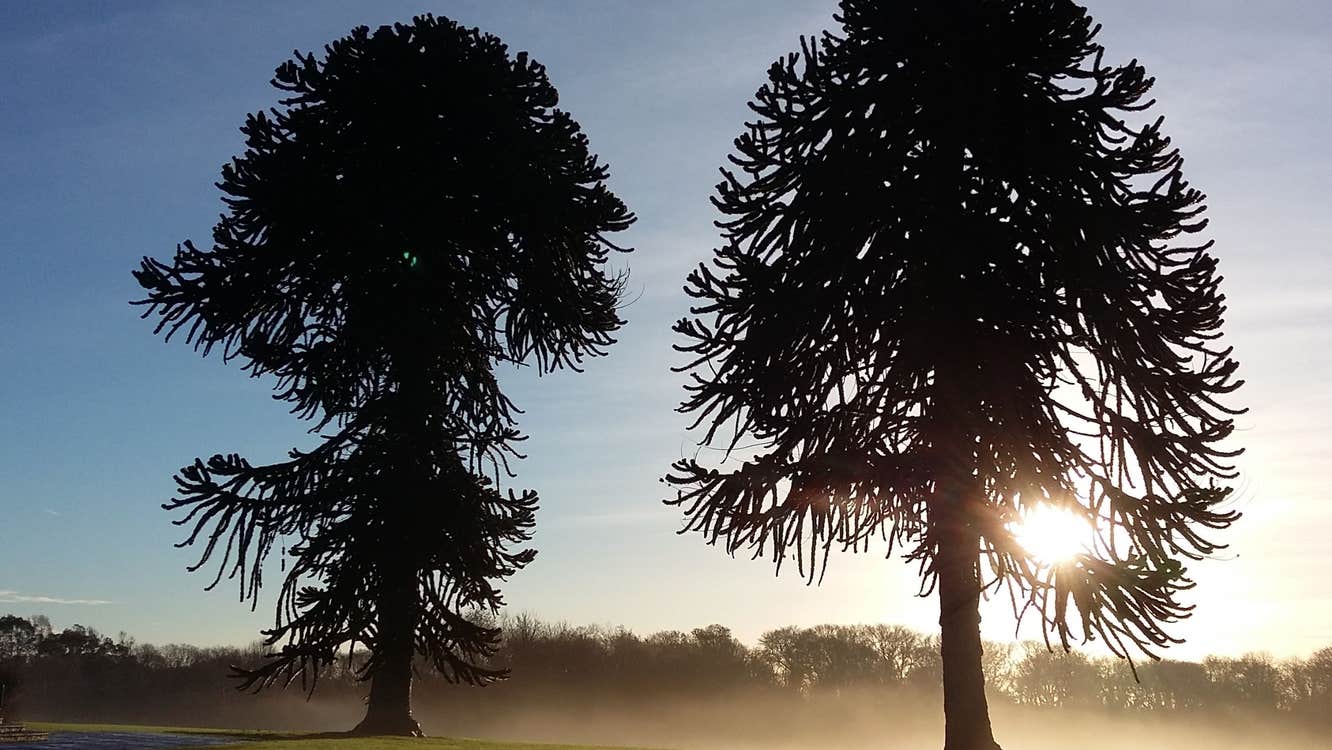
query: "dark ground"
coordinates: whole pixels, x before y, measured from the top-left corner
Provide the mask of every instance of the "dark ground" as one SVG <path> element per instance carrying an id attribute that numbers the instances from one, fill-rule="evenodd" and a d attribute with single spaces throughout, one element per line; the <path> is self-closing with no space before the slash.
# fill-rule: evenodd
<path id="1" fill-rule="evenodd" d="M 235 737 L 186 734 L 121 732 L 53 732 L 47 741 L 4 744 L 4 750 L 148 750 L 160 748 L 201 747 L 237 742 Z"/>

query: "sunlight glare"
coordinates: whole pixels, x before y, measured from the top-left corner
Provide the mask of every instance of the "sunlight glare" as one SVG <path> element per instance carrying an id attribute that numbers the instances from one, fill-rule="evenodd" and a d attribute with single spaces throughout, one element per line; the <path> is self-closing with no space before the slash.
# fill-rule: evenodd
<path id="1" fill-rule="evenodd" d="M 1086 543 L 1090 530 L 1086 522 L 1069 511 L 1042 503 L 1026 513 L 1022 521 L 1011 524 L 1009 528 L 1015 535 L 1019 544 L 1039 562 L 1046 565 L 1055 565 L 1066 562 L 1087 549 Z"/>

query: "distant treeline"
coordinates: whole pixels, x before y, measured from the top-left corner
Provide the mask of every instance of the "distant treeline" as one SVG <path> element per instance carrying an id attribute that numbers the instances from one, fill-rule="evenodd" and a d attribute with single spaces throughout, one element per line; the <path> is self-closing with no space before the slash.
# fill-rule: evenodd
<path id="1" fill-rule="evenodd" d="M 731 696 L 794 703 L 879 692 L 898 704 L 931 705 L 936 699 L 940 670 L 937 639 L 902 627 L 885 625 L 788 627 L 766 632 L 755 647 L 746 646 L 721 625 L 641 636 L 624 629 L 546 623 L 524 616 L 504 620 L 504 647 L 496 661 L 511 668 L 511 680 L 485 689 L 450 685 L 424 671 L 415 691 L 420 712 L 454 724 L 539 706 L 565 712 L 627 704 L 654 705 L 717 702 Z M 359 655 L 324 674 L 311 702 L 298 686 L 255 696 L 237 693 L 225 678 L 229 665 L 259 663 L 263 649 L 140 644 L 123 634 L 113 639 L 78 625 L 56 632 L 46 618 L 0 617 L 0 681 L 6 682 L 10 715 L 19 711 L 34 719 L 161 723 L 186 718 L 192 723 L 277 728 L 316 728 L 336 724 L 365 691 L 353 672 Z M 1196 712 L 1294 719 L 1313 725 L 1332 725 L 1332 646 L 1305 659 L 1277 660 L 1259 652 L 1238 658 L 1210 657 L 1200 662 L 1167 661 L 1138 663 L 1136 682 L 1126 661 L 1047 650 L 1043 644 L 987 644 L 984 654 L 992 700 L 1016 706 L 1089 709 L 1116 712 Z"/>

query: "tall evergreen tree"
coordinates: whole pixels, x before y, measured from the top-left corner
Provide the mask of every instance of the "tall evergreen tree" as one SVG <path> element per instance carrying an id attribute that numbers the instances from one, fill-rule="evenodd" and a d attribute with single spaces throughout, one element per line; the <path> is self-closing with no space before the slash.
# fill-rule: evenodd
<path id="1" fill-rule="evenodd" d="M 182 333 L 198 352 L 242 360 L 251 377 L 272 376 L 276 395 L 323 436 L 317 447 L 274 464 L 256 465 L 234 453 L 196 461 L 178 474 L 179 495 L 166 505 L 191 532 L 182 544 L 203 546 L 196 569 L 212 562 L 217 576 L 239 579 L 241 598 L 256 603 L 268 554 L 290 541 L 274 628 L 265 632 L 271 658 L 260 668 L 240 671 L 243 688 L 311 680 L 345 648 L 363 644 L 372 654 L 362 676 L 372 681 L 362 733 L 419 734 L 409 709 L 414 656 L 420 654 L 447 679 L 482 685 L 505 674 L 489 662 L 500 633 L 468 618 L 468 612 L 502 606 L 497 583 L 532 561 L 534 550 L 513 548 L 530 539 L 538 495 L 504 488 L 519 435 L 514 406 L 496 382 L 496 364 L 576 369 L 585 357 L 602 354 L 618 328 L 621 279 L 607 274 L 608 234 L 628 227 L 634 218 L 604 184 L 608 173 L 569 114 L 561 111 L 544 67 L 489 35 L 429 15 L 372 32 L 363 27 L 326 47 L 323 59 L 299 54 L 278 68 L 272 84 L 286 93 L 279 109 L 251 114 L 243 127 L 248 150 L 221 170 L 226 212 L 215 227 L 210 250 L 185 242 L 168 263 L 146 257 L 136 274 L 158 333 Z"/>
<path id="2" fill-rule="evenodd" d="M 982 594 L 1005 588 L 1019 612 L 1034 611 L 1063 649 L 1076 639 L 1100 639 L 1123 657 L 1176 642 L 1163 626 L 1189 614 L 1178 594 L 1192 585 L 1182 564 L 1219 548 L 1203 534 L 1229 526 L 1239 515 L 1224 507 L 1233 411 L 1217 401 L 1238 386 L 1230 350 L 1217 344 L 1224 306 L 1210 244 L 1188 241 L 1205 228 L 1203 195 L 1183 180 L 1181 158 L 1155 120 L 1144 119 L 1151 80 L 1139 64 L 1106 65 L 1091 17 L 1071 0 L 841 1 L 841 33 L 802 40 L 800 52 L 775 62 L 751 105 L 756 117 L 739 138 L 714 202 L 722 214 L 723 246 L 687 279 L 695 315 L 676 324 L 694 381 L 681 411 L 694 414 L 708 444 L 757 450 L 737 466 L 680 460 L 669 475 L 691 530 L 731 551 L 794 561 L 814 581 L 833 549 L 864 551 L 878 537 L 920 566 L 923 595 L 939 592 L 946 750 L 995 749 L 985 698 L 978 607 Z M 1039 507 L 1063 509 L 1086 521 L 1089 541 L 1082 553 L 1058 565 L 1042 561 L 1018 542 L 1022 518 Z"/>

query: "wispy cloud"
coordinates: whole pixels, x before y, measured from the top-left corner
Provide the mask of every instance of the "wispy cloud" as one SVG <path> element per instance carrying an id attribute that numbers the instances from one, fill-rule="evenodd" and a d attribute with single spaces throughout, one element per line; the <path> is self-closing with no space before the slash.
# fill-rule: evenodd
<path id="1" fill-rule="evenodd" d="M 65 605 L 99 605 L 112 604 L 110 600 L 90 599 L 71 599 L 39 595 L 29 595 L 10 590 L 0 590 L 0 604 L 42 604 Z"/>

